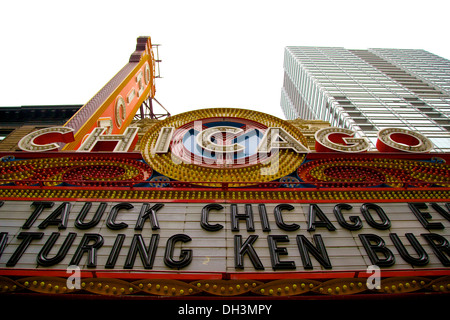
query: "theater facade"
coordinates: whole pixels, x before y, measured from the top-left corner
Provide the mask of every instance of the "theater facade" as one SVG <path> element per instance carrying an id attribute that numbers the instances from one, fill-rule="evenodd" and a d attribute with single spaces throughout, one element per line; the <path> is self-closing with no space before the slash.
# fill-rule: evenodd
<path id="1" fill-rule="evenodd" d="M 2 294 L 25 295 L 134 297 L 147 298 L 164 297 L 182 299 L 186 297 L 287 297 L 298 299 L 320 297 L 443 295 L 450 291 L 450 187 L 449 154 L 432 152 L 433 144 L 419 132 L 390 128 L 379 130 L 376 150 L 370 150 L 367 142 L 350 130 L 328 126 L 318 122 L 287 121 L 258 111 L 233 108 L 197 109 L 140 125 L 132 119 L 146 99 L 154 97 L 155 60 L 150 37 L 139 37 L 136 49 L 123 69 L 63 125 L 40 129 L 23 136 L 18 143 L 19 151 L 2 151 L 0 156 L 0 290 Z"/>

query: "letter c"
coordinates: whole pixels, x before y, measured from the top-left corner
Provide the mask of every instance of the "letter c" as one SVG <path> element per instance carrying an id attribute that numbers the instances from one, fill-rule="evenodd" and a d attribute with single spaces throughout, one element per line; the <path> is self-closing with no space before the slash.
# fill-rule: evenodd
<path id="1" fill-rule="evenodd" d="M 75 140 L 73 135 L 74 129 L 67 127 L 52 127 L 42 129 L 32 132 L 25 136 L 19 141 L 18 146 L 21 150 L 31 152 L 39 152 L 54 151 L 59 149 L 60 145 L 54 142 L 62 142 L 67 143 L 71 142 Z"/>

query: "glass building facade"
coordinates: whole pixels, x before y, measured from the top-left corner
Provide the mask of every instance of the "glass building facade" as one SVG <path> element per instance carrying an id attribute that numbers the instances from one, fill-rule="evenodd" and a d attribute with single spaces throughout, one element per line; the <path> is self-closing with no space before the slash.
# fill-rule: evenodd
<path id="1" fill-rule="evenodd" d="M 374 149 L 379 130 L 388 127 L 403 128 L 420 132 L 432 141 L 436 152 L 450 152 L 450 61 L 423 50 L 409 49 L 382 49 L 350 50 L 340 47 L 308 47 L 294 46 L 285 48 L 284 65 L 284 80 L 281 96 L 281 106 L 287 119 L 318 119 L 329 121 L 332 126 L 347 128 L 355 131 L 359 137 L 366 137 Z"/>

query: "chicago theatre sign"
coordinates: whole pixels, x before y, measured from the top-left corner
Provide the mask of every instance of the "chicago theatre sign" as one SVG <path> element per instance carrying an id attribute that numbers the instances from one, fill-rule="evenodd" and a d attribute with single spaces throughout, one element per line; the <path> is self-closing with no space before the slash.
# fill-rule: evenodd
<path id="1" fill-rule="evenodd" d="M 339 128 L 324 128 L 315 132 L 315 146 L 311 147 L 302 131 L 292 123 L 261 112 L 231 108 L 200 109 L 172 116 L 157 122 L 143 135 L 136 149 L 139 128 L 129 125 L 142 100 L 154 95 L 153 75 L 154 61 L 149 38 L 139 38 L 136 51 L 122 71 L 64 126 L 38 130 L 22 138 L 19 144 L 21 152 L 3 153 L 0 168 L 0 282 L 2 292 L 124 296 L 128 295 L 181 297 L 193 295 L 228 296 L 285 296 L 296 297 L 374 294 L 443 294 L 449 290 L 450 260 L 450 177 L 448 165 L 449 154 L 432 152 L 432 143 L 420 133 L 394 128 L 380 130 L 376 151 L 368 151 L 370 144 L 350 130 Z"/>

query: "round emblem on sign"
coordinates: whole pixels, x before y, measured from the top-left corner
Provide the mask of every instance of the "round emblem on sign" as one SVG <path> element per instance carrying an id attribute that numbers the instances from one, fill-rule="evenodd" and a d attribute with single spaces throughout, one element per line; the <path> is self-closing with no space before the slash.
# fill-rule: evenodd
<path id="1" fill-rule="evenodd" d="M 230 186 L 245 186 L 257 183 L 272 181 L 291 173 L 300 165 L 304 158 L 306 139 L 297 128 L 287 122 L 273 116 L 263 113 L 249 110 L 225 108 L 215 108 L 213 109 L 201 109 L 172 116 L 152 126 L 142 139 L 141 146 L 141 151 L 145 160 L 153 169 L 170 178 L 209 186 L 220 186 L 226 183 Z"/>
<path id="2" fill-rule="evenodd" d="M 216 168 L 225 167 L 229 168 L 246 167 L 259 163 L 265 160 L 269 157 L 269 153 L 258 153 L 258 147 L 268 127 L 254 121 L 229 117 L 230 118 L 213 118 L 197 120 L 188 123 L 175 130 L 172 139 L 171 154 L 186 163 L 190 163 L 204 167 Z"/>

